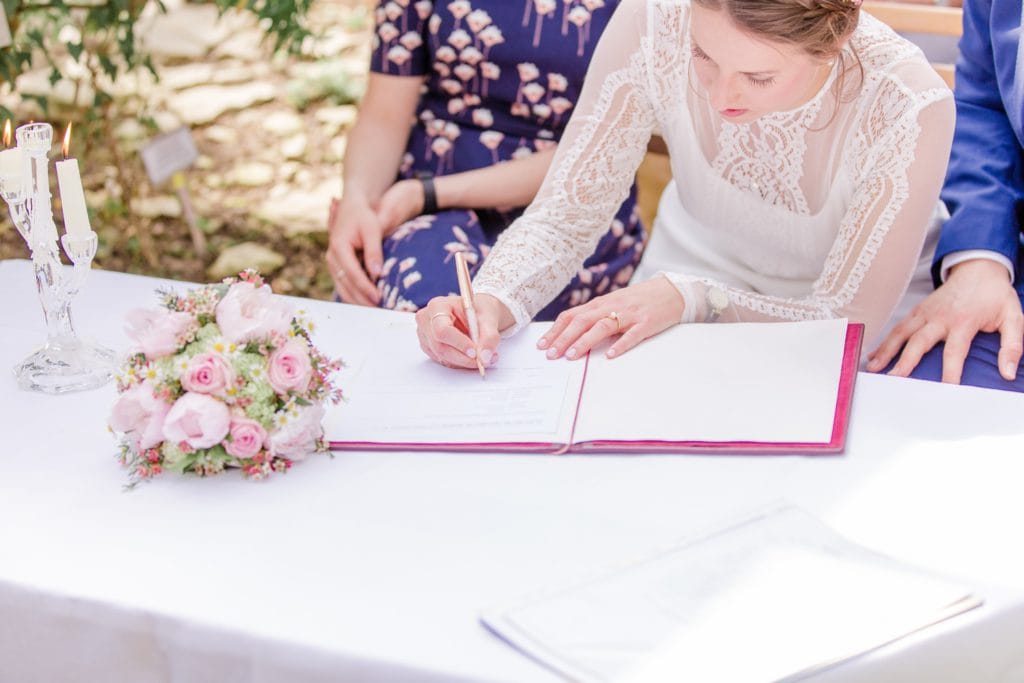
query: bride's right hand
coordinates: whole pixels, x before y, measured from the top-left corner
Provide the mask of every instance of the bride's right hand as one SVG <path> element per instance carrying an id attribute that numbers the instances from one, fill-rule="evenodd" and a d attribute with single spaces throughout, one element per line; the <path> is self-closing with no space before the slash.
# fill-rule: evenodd
<path id="1" fill-rule="evenodd" d="M 468 333 L 468 326 L 461 297 L 456 295 L 436 297 L 416 313 L 417 333 L 422 350 L 434 361 L 449 367 L 476 369 L 477 349 Z M 493 296 L 482 294 L 475 297 L 474 303 L 479 329 L 479 356 L 485 367 L 493 365 L 498 359 L 497 351 L 500 340 L 500 330 L 513 324 L 514 320 L 506 306 Z"/>

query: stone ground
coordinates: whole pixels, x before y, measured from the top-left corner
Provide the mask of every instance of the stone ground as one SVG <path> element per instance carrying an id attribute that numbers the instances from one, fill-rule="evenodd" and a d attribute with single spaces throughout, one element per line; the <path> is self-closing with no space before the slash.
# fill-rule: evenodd
<path id="1" fill-rule="evenodd" d="M 127 172 L 118 173 L 108 135 L 94 132 L 86 143 L 75 144 L 95 229 L 102 240 L 95 264 L 101 268 L 195 281 L 215 280 L 248 265 L 259 267 L 279 293 L 328 298 L 332 288 L 322 257 L 326 242 L 325 224 L 330 198 L 341 193 L 340 164 L 368 63 L 370 18 L 365 0 L 317 0 L 309 16 L 309 24 L 316 34 L 301 57 L 274 56 L 251 16 L 231 13 L 219 18 L 212 6 L 164 1 L 169 12 L 144 15 L 139 24 L 140 34 L 158 64 L 159 82 L 147 77 L 125 78 L 110 87 L 128 113 L 110 127 Z M 131 111 L 147 114 L 163 132 L 189 125 L 200 156 L 188 175 L 188 187 L 209 248 L 205 257 L 195 254 L 179 200 L 169 187 L 152 187 L 145 175 L 137 149 L 154 135 Z M 43 70 L 23 75 L 16 84 L 19 93 L 47 92 L 69 112 L 76 93 L 70 83 L 52 89 Z M 25 258 L 29 251 L 5 215 L 0 227 L 0 258 Z M 15 110 L 19 120 L 46 118 L 61 132 L 67 118 L 59 118 L 59 104 L 50 118 L 30 109 L 5 87 L 0 102 Z M 92 93 L 79 91 L 80 102 L 92 101 Z M 57 196 L 55 180 L 51 176 L 51 191 Z"/>

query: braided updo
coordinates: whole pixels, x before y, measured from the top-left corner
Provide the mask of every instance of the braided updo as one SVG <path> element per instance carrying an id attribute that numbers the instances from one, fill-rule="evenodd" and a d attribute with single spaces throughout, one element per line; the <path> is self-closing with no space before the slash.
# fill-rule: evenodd
<path id="1" fill-rule="evenodd" d="M 692 0 L 696 4 L 715 11 L 724 9 L 741 29 L 774 42 L 783 42 L 796 45 L 812 56 L 824 59 L 832 59 L 839 51 L 843 41 L 852 34 L 858 23 L 861 0 Z"/>

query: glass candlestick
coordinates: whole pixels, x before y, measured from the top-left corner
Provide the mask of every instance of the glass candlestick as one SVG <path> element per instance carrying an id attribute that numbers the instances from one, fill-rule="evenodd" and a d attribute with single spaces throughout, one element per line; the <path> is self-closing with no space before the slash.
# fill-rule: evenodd
<path id="1" fill-rule="evenodd" d="M 79 235 L 64 235 L 60 242 L 73 265 L 69 272 L 60 262 L 56 227 L 52 214 L 47 157 L 52 143 L 52 127 L 45 123 L 35 123 L 17 128 L 18 147 L 25 155 L 25 170 L 18 178 L 0 177 L 0 194 L 8 205 L 12 220 L 30 248 L 35 279 L 47 329 L 45 345 L 16 366 L 14 370 L 20 387 L 29 390 L 58 393 L 95 388 L 103 385 L 113 377 L 116 360 L 113 350 L 82 341 L 75 332 L 71 316 L 71 301 L 85 282 L 97 249 L 97 235 L 92 231 Z"/>

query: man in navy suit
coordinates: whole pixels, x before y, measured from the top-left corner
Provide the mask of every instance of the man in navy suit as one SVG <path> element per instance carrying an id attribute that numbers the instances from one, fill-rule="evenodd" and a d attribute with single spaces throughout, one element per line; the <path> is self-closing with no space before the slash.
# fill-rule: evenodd
<path id="1" fill-rule="evenodd" d="M 889 372 L 894 375 L 1024 391 L 1024 373 L 1020 366 L 1024 333 L 1024 255 L 1021 239 L 1024 222 L 1024 47 L 1021 43 L 1022 0 L 964 0 L 964 30 L 955 77 L 956 124 L 950 162 L 942 195 L 951 215 L 941 232 L 933 266 L 933 276 L 937 289 L 901 321 L 869 357 L 868 370 L 880 371 L 899 355 Z"/>

